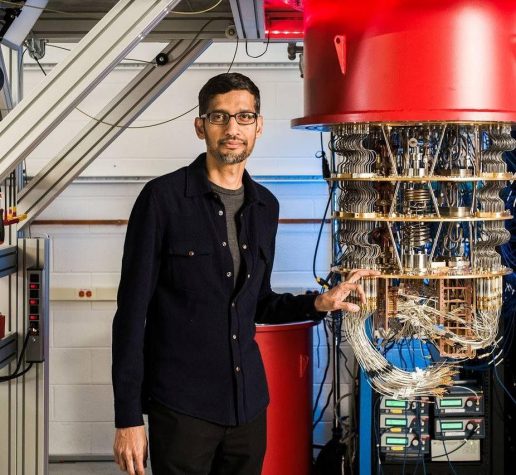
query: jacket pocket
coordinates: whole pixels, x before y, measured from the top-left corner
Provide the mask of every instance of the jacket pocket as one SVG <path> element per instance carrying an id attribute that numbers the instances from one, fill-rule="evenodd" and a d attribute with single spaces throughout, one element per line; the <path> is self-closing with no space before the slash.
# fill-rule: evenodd
<path id="1" fill-rule="evenodd" d="M 213 264 L 213 243 L 206 241 L 177 241 L 169 245 L 168 256 L 169 269 L 172 285 L 177 289 L 183 289 L 188 291 L 201 292 L 206 290 L 206 287 L 214 275 Z"/>

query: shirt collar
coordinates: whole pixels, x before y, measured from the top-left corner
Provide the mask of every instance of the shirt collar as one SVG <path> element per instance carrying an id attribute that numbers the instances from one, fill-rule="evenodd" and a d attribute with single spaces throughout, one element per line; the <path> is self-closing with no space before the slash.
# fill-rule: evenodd
<path id="1" fill-rule="evenodd" d="M 211 193 L 212 189 L 211 185 L 207 177 L 205 164 L 206 160 L 206 153 L 202 153 L 189 165 L 187 166 L 186 173 L 186 183 L 185 194 L 187 197 L 191 197 Z M 259 191 L 255 183 L 250 176 L 246 169 L 244 170 L 243 181 L 245 196 L 245 200 L 250 203 L 257 201 L 263 203 L 263 201 L 259 195 Z"/>

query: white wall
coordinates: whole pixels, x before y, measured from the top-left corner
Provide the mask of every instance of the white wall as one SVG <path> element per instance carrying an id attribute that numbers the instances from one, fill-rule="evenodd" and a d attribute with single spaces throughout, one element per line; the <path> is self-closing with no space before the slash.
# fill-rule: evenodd
<path id="1" fill-rule="evenodd" d="M 51 307 L 50 364 L 51 383 L 50 398 L 50 455 L 75 455 L 82 456 L 110 454 L 113 434 L 113 407 L 110 371 L 111 322 L 115 309 L 115 302 L 53 302 Z M 326 184 L 320 180 L 291 181 L 271 180 L 263 176 L 320 176 L 320 162 L 313 157 L 319 146 L 318 134 L 290 129 L 290 119 L 302 116 L 302 83 L 296 66 L 286 60 L 286 45 L 270 45 L 268 53 L 257 62 L 240 53 L 233 69 L 249 75 L 261 89 L 265 129 L 247 168 L 277 195 L 281 205 L 280 218 L 321 218 L 327 199 Z M 125 226 L 31 226 L 31 234 L 51 236 L 51 287 L 58 288 L 117 287 Z M 84 177 L 150 177 L 169 172 L 190 162 L 204 147 L 194 134 L 192 124 L 195 113 L 164 126 L 140 130 L 127 130 L 83 173 Z M 48 219 L 126 219 L 143 182 L 103 181 L 73 183 L 39 218 Z M 279 229 L 272 285 L 278 289 L 312 289 L 316 287 L 311 274 L 311 266 L 318 226 L 313 224 L 281 224 Z M 198 90 L 208 78 L 226 70 L 235 45 L 214 45 L 134 124 L 152 123 L 172 117 L 195 105 Z M 34 151 L 27 161 L 28 174 L 32 175 L 62 147 L 88 120 L 79 111 L 75 112 Z M 91 114 L 101 109 L 138 71 L 138 67 L 122 65 L 105 79 L 79 107 Z M 321 345 L 314 356 L 314 391 L 318 390 L 326 362 L 325 342 L 321 337 Z M 329 234 L 326 226 L 318 259 L 318 273 L 326 275 L 329 261 Z M 41 80 L 42 73 L 29 63 L 25 75 L 26 92 Z M 143 45 L 130 56 L 150 60 L 159 50 L 161 45 Z M 43 64 L 48 69 L 66 53 L 49 48 Z M 315 442 L 322 443 L 328 438 L 330 422 L 324 422 L 316 432 Z M 343 393 L 347 390 L 348 379 L 343 368 Z M 324 405 L 329 388 L 327 384 L 319 406 Z M 330 410 L 324 420 L 331 421 Z M 263 45 L 251 45 L 257 49 Z"/>

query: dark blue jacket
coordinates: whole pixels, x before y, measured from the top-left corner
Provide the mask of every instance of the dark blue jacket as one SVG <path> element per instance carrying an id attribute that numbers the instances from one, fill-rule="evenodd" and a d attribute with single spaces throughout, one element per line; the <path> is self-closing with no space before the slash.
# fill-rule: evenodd
<path id="1" fill-rule="evenodd" d="M 145 186 L 135 203 L 129 221 L 125 243 L 117 310 L 113 323 L 113 361 L 112 372 L 115 402 L 115 426 L 120 427 L 142 425 L 147 403 L 151 398 L 178 412 L 224 425 L 236 425 L 252 420 L 268 405 L 268 393 L 262 360 L 255 339 L 255 322 L 280 323 L 322 318 L 323 314 L 314 311 L 314 295 L 275 294 L 270 288 L 270 277 L 273 263 L 279 206 L 273 194 L 244 174 L 245 202 L 239 214 L 239 241 L 244 277 L 234 289 L 233 263 L 227 240 L 224 206 L 212 191 L 205 170 L 206 155 L 202 154 L 189 166 L 151 181 Z"/>

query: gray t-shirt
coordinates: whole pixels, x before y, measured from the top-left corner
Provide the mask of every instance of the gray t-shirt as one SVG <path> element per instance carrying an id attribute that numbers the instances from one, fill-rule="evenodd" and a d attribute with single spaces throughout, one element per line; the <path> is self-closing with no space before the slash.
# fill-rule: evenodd
<path id="1" fill-rule="evenodd" d="M 241 264 L 241 259 L 240 250 L 238 242 L 238 234 L 237 215 L 244 202 L 244 186 L 242 186 L 236 190 L 225 189 L 211 182 L 211 184 L 213 191 L 218 194 L 225 208 L 227 232 L 228 243 L 233 261 L 234 272 L 233 273 L 235 286 L 236 286 Z"/>

